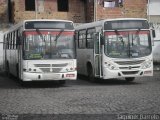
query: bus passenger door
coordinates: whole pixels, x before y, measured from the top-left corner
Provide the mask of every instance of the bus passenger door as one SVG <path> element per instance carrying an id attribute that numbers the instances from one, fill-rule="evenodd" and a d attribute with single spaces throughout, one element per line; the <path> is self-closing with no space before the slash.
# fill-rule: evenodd
<path id="1" fill-rule="evenodd" d="M 101 60 L 102 62 L 101 55 L 101 50 L 100 37 L 100 33 L 95 33 L 94 36 L 95 34 L 94 39 L 94 69 L 95 73 L 94 71 L 95 77 L 97 77 L 101 78 L 101 72 L 102 74 L 101 67 Z"/>

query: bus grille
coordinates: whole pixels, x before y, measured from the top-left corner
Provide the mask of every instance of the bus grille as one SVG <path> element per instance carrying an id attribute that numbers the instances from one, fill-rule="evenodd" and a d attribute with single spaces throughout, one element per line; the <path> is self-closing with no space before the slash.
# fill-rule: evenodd
<path id="1" fill-rule="evenodd" d="M 68 65 L 68 63 L 64 63 L 60 64 L 34 64 L 35 67 L 64 67 Z"/>
<path id="2" fill-rule="evenodd" d="M 136 68 L 136 69 L 141 67 L 139 66 L 131 66 L 131 68 L 129 67 L 119 67 L 119 69 L 132 69 Z"/>
<path id="3" fill-rule="evenodd" d="M 61 64 L 52 64 L 52 67 L 64 67 L 68 65 L 68 63 L 65 63 Z"/>
<path id="4" fill-rule="evenodd" d="M 125 75 L 129 75 L 138 74 L 139 71 L 123 71 L 122 73 Z"/>
<path id="5" fill-rule="evenodd" d="M 45 73 L 58 73 L 63 69 L 61 68 L 40 68 L 41 71 Z"/>
<path id="6" fill-rule="evenodd" d="M 143 63 L 145 60 L 139 60 L 135 61 L 116 61 L 114 62 L 120 65 L 134 65 Z"/>
<path id="7" fill-rule="evenodd" d="M 65 67 L 69 64 L 67 63 L 61 63 L 59 64 L 34 64 L 34 66 L 39 68 L 41 71 L 41 72 L 46 73 L 60 73 L 62 71 L 63 67 Z"/>
<path id="8" fill-rule="evenodd" d="M 34 64 L 35 67 L 50 67 L 50 64 Z"/>

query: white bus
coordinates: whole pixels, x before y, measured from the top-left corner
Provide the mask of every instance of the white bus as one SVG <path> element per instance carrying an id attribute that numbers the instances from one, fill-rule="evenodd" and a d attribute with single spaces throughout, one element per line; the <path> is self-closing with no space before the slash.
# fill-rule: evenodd
<path id="1" fill-rule="evenodd" d="M 59 80 L 59 83 L 64 84 L 66 79 L 67 80 L 76 80 L 77 76 L 77 65 L 76 61 L 75 42 L 74 36 L 75 34 L 75 30 L 72 21 L 62 20 L 54 20 L 41 19 L 37 20 L 26 20 L 14 26 L 7 31 L 4 35 L 4 53 L 5 67 L 8 74 L 12 74 L 23 81 L 32 81 L 55 80 Z"/>
<path id="2" fill-rule="evenodd" d="M 75 26 L 76 31 L 77 55 L 77 70 L 78 74 L 84 75 L 88 76 L 89 80 L 94 81 L 94 78 L 110 79 L 115 78 L 124 78 L 128 81 L 132 81 L 136 78 L 134 77 L 153 76 L 153 71 L 152 48 L 152 39 L 155 35 L 155 31 L 150 29 L 147 19 L 135 18 L 117 18 L 115 19 L 108 19 L 94 22 L 82 24 L 76 27 Z"/>

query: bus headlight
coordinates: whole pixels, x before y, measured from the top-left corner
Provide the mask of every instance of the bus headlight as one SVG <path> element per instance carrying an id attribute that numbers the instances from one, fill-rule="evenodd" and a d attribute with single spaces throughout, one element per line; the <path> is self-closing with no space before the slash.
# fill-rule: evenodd
<path id="1" fill-rule="evenodd" d="M 141 68 L 144 69 L 150 68 L 152 65 L 152 61 L 150 60 L 148 60 L 143 63 L 142 64 Z"/>
<path id="2" fill-rule="evenodd" d="M 70 68 L 66 68 L 67 71 L 70 72 L 75 71 L 75 68 L 71 67 Z"/>
<path id="3" fill-rule="evenodd" d="M 111 70 L 117 70 L 118 69 L 115 65 L 110 62 L 104 62 L 105 66 Z"/>

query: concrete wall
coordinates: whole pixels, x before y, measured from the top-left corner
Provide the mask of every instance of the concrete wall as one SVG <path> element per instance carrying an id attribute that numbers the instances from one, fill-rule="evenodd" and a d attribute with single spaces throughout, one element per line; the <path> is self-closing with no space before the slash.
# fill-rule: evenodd
<path id="1" fill-rule="evenodd" d="M 0 25 L 3 23 L 9 22 L 8 21 L 8 4 L 7 0 L 0 0 Z M 1 27 L 2 26 L 0 26 L 0 27 Z"/>

